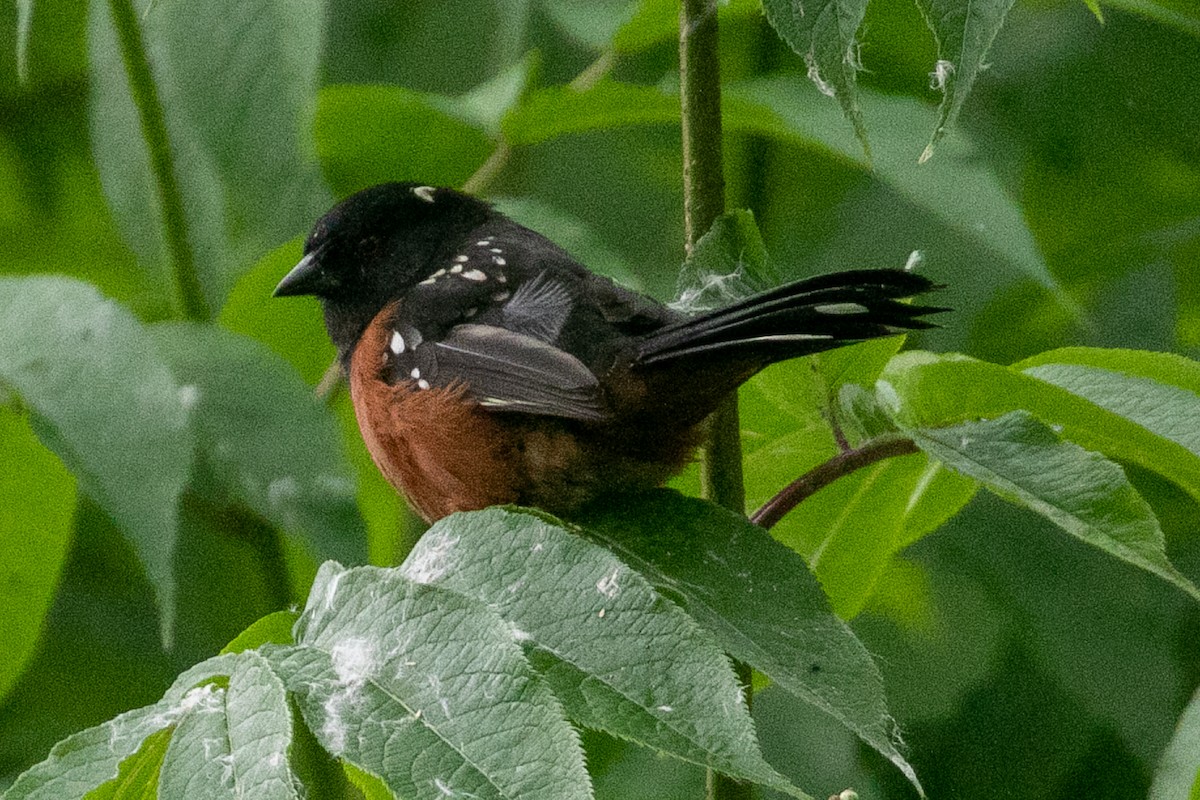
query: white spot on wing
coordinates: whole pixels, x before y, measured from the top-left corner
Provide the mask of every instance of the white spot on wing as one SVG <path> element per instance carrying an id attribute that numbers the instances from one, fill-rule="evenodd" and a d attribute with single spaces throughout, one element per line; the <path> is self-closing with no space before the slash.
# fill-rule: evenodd
<path id="1" fill-rule="evenodd" d="M 419 389 L 429 389 L 430 385 L 428 381 L 424 379 L 419 379 L 417 383 Z"/>
<path id="2" fill-rule="evenodd" d="M 462 278 L 468 280 L 480 282 L 487 280 L 487 275 L 483 271 L 476 269 L 472 269 L 462 273 Z"/>
<path id="3" fill-rule="evenodd" d="M 450 273 L 454 274 L 458 274 L 463 271 L 463 267 L 461 263 L 458 263 L 450 268 Z"/>
<path id="4" fill-rule="evenodd" d="M 399 331 L 393 331 L 390 343 L 390 348 L 393 353 L 398 355 L 405 352 L 405 341 Z"/>
<path id="5" fill-rule="evenodd" d="M 504 258 L 498 256 L 494 256 L 492 260 L 494 264 L 501 266 L 505 266 L 507 262 Z"/>
<path id="6" fill-rule="evenodd" d="M 410 373 L 411 378 L 416 379 L 421 379 L 421 372 L 418 367 L 414 367 Z"/>
<path id="7" fill-rule="evenodd" d="M 835 303 L 823 304 L 814 306 L 814 310 L 821 314 L 840 315 L 856 314 L 868 312 L 868 308 L 860 304 L 851 302 L 844 302 L 840 303 Z"/>
<path id="8" fill-rule="evenodd" d="M 435 187 L 429 186 L 418 186 L 411 190 L 414 195 L 425 202 L 432 203 L 434 202 L 433 194 L 435 190 Z"/>

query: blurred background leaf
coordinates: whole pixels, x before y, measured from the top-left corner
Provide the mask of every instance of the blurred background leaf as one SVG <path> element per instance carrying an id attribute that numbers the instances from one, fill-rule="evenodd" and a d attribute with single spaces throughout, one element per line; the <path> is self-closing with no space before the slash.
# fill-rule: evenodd
<path id="1" fill-rule="evenodd" d="M 910 337 L 906 344 L 1008 364 L 1062 346 L 1135 347 L 1196 357 L 1200 346 L 1200 88 L 1200 14 L 1191 0 L 1101 0 L 1104 23 L 1080 0 L 1019 0 L 1005 20 L 958 118 L 926 165 L 915 164 L 937 122 L 936 43 L 915 4 L 871 2 L 859 32 L 859 97 L 874 152 L 870 170 L 837 104 L 809 85 L 806 63 L 778 39 L 753 0 L 720 4 L 730 207 L 752 210 L 775 268 L 784 279 L 849 267 L 902 266 L 919 250 L 921 271 L 948 286 L 934 302 L 955 307 L 942 329 Z M 675 77 L 677 5 L 669 0 L 446 0 L 231 4 L 136 4 L 167 104 L 213 315 L 247 354 L 278 382 L 315 384 L 332 357 L 315 303 L 265 297 L 296 257 L 308 225 L 330 200 L 369 183 L 401 177 L 459 185 L 490 159 L 509 125 L 517 134 L 486 192 L 601 270 L 670 301 L 683 257 Z M 815 566 L 877 661 L 911 761 L 931 796 L 1142 799 L 1200 678 L 1200 615 L 1181 593 L 1066 536 L 1038 516 L 1000 501 L 919 455 L 886 465 L 887 503 L 851 505 L 869 474 L 839 481 L 779 525 L 778 535 L 804 552 L 838 529 L 872 556 L 835 571 L 835 547 Z M 311 580 L 312 558 L 268 520 L 205 490 L 231 477 L 203 462 L 181 478 L 179 546 L 170 564 L 180 583 L 176 649 L 165 651 L 158 635 L 154 590 L 122 526 L 82 481 L 68 521 L 48 482 L 37 499 L 62 513 L 34 520 L 21 549 L 46 547 L 28 620 L 12 683 L 0 711 L 0 784 L 45 755 L 55 740 L 160 697 L 178 670 L 213 652 Z M 86 3 L 37 0 L 0 6 L 0 273 L 78 277 L 145 323 L 176 317 L 175 304 L 126 99 L 122 71 Z M 1169 559 L 1190 579 L 1200 575 L 1200 475 L 1184 429 L 1159 428 L 1127 406 L 1089 411 L 1061 361 L 1001 367 L 912 367 L 935 410 L 995 417 L 1013 388 L 1062 409 L 1063 436 L 1117 460 L 1162 524 Z M 837 364 L 815 373 L 810 363 L 776 366 L 742 391 L 750 495 L 760 501 L 837 448 L 826 421 Z M 854 736 L 772 686 L 761 693 L 755 711 L 766 756 L 794 781 L 835 792 L 853 785 L 862 798 L 912 798 L 907 781 Z M 321 445 L 329 461 L 349 459 L 372 563 L 399 563 L 417 530 L 362 448 L 345 396 L 304 418 L 324 430 L 335 420 L 339 448 Z M 696 797 L 704 776 L 646 751 L 587 735 L 598 798 Z M 52 459 L 26 475 L 54 474 L 54 448 L 30 441 L 28 423 L 7 411 L 3 456 Z M 289 581 L 268 580 L 259 541 L 280 538 Z M 883 354 L 872 354 L 841 383 L 871 388 Z M 599 82 L 594 105 L 563 87 L 590 67 Z M 1190 391 L 1124 363 L 1105 368 Z M 843 511 L 873 528 L 829 525 Z M 887 526 L 890 547 L 863 534 Z M 53 552 L 66 546 L 55 590 Z M 883 515 L 903 505 L 900 529 Z M 27 76 L 18 81 L 18 41 Z"/>

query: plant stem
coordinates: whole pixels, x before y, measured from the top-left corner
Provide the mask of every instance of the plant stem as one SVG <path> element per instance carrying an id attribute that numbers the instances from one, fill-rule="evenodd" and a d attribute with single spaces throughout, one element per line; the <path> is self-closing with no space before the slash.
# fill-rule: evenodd
<path id="1" fill-rule="evenodd" d="M 892 433 L 872 440 L 857 448 L 845 450 L 801 476 L 778 493 L 751 516 L 751 521 L 768 530 L 801 502 L 843 476 L 887 458 L 916 453 L 920 451 L 911 439 Z"/>
<path id="2" fill-rule="evenodd" d="M 680 74 L 685 230 L 687 248 L 689 253 L 697 241 L 725 211 L 719 63 L 717 0 L 682 0 L 680 16 Z M 711 430 L 705 446 L 702 477 L 705 495 L 718 504 L 739 513 L 745 513 L 739 423 L 736 394 L 731 394 L 710 418 Z M 706 799 L 711 800 L 747 800 L 754 795 L 751 784 L 738 782 L 709 769 L 706 778 Z M 751 700 L 751 670 L 748 665 L 735 662 L 735 670 L 749 706 Z"/>
<path id="3" fill-rule="evenodd" d="M 207 321 L 211 314 L 198 277 L 194 253 L 191 247 L 183 199 L 172 161 L 171 146 L 163 109 L 146 51 L 137 17 L 131 0 L 109 0 L 112 18 L 118 37 L 132 97 L 138 112 L 143 137 L 146 143 L 162 215 L 162 219 L 169 260 L 183 316 L 190 320 Z"/>

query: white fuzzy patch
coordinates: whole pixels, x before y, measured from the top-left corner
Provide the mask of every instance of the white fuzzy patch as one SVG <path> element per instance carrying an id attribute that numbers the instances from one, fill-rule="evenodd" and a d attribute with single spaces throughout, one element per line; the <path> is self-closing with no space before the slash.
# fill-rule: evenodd
<path id="1" fill-rule="evenodd" d="M 618 578 L 621 572 L 621 567 L 615 567 L 612 571 L 597 581 L 596 586 L 597 591 L 609 599 L 615 598 L 619 594 L 620 588 Z"/>
<path id="2" fill-rule="evenodd" d="M 937 60 L 934 69 L 930 74 L 930 89 L 944 92 L 948 81 L 955 71 L 955 66 L 952 62 L 945 60 Z"/>
<path id="3" fill-rule="evenodd" d="M 413 194 L 424 202 L 433 203 L 435 187 L 429 186 L 418 186 L 411 190 Z"/>
<path id="4" fill-rule="evenodd" d="M 426 535 L 419 545 L 417 552 L 406 561 L 402 568 L 405 576 L 416 583 L 427 584 L 433 583 L 453 567 L 455 552 L 459 539 L 444 533 L 435 533 Z"/>
<path id="5" fill-rule="evenodd" d="M 836 89 L 822 77 L 819 66 L 817 65 L 814 52 L 810 50 L 804 58 L 807 68 L 807 76 L 821 93 L 830 97 L 836 97 Z"/>

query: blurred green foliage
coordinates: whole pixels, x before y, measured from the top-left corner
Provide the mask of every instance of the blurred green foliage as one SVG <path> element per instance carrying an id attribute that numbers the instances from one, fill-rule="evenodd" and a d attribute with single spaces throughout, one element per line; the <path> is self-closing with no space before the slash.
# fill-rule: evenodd
<path id="1" fill-rule="evenodd" d="M 95 19 L 109 4 L 38 0 L 0 6 L 0 275 L 59 275 L 91 283 L 122 318 L 120 334 L 153 355 L 123 366 L 142 374 L 170 366 L 173 387 L 243 400 L 198 410 L 199 421 L 158 455 L 174 464 L 158 481 L 188 480 L 177 506 L 162 512 L 162 534 L 97 502 L 99 477 L 134 483 L 131 472 L 77 471 L 90 458 L 123 458 L 120 440 L 77 455 L 75 482 L 47 446 L 47 407 L 0 391 L 0 598 L 7 598 L 0 626 L 0 785 L 5 785 L 67 735 L 159 698 L 181 670 L 219 650 L 259 616 L 302 600 L 322 557 L 398 564 L 416 534 L 403 507 L 366 458 L 344 397 L 326 412 L 309 396 L 331 356 L 315 304 L 269 301 L 269 289 L 295 258 L 309 222 L 335 197 L 385 179 L 461 184 L 490 159 L 501 131 L 512 143 L 484 189 L 517 218 L 565 243 L 589 265 L 669 300 L 684 256 L 672 4 L 573 0 L 310 0 L 250 19 L 231 1 L 216 20 L 171 0 L 138 5 L 179 94 L 164 98 L 201 273 L 217 327 L 192 338 L 172 320 L 177 303 L 151 181 L 118 61 L 102 59 Z M 914 4 L 882 0 L 867 5 L 861 39 L 860 107 L 873 150 L 869 163 L 839 107 L 805 80 L 806 64 L 780 41 L 751 1 L 722 6 L 729 207 L 753 210 L 775 270 L 787 278 L 852 267 L 899 267 L 919 250 L 923 271 L 946 285 L 936 302 L 955 308 L 942 329 L 912 337 L 907 344 L 1007 364 L 1071 344 L 1200 355 L 1200 13 L 1189 0 L 1102 1 L 1103 22 L 1078 0 L 1022 0 L 1011 11 L 953 127 L 926 164 L 916 163 L 939 117 L 929 79 L 938 50 Z M 1031 512 L 1004 504 L 917 455 L 879 465 L 814 496 L 778 533 L 806 556 L 828 541 L 858 559 L 854 571 L 816 570 L 843 611 L 876 658 L 911 761 L 931 797 L 1143 798 L 1200 676 L 1200 611 L 1176 588 L 1068 537 Z M 841 364 L 776 366 L 742 390 L 750 497 L 761 501 L 836 444 L 806 394 L 838 389 Z M 902 775 L 844 728 L 771 686 L 755 701 L 760 740 L 770 762 L 802 787 L 857 788 L 861 798 L 914 797 Z M 1200 518 L 1192 453 L 1172 449 L 1167 459 L 1112 418 L 1062 419 L 1119 460 L 1162 524 L 1171 561 L 1187 576 L 1200 577 Z M 701 771 L 594 733 L 584 739 L 599 798 L 697 797 Z M 982 366 L 948 397 L 966 418 L 984 414 L 968 400 L 1004 406 L 1015 372 Z M 0 319 L 5 345 L 79 334 L 79 321 L 12 317 Z M 854 541 L 837 535 L 884 515 L 891 541 Z M 917 504 L 877 504 L 859 490 L 890 481 Z M 336 508 L 291 503 L 304 481 L 335 496 Z M 80 394 L 94 414 L 122 400 L 92 381 Z M 226 432 L 271 440 L 244 453 L 218 447 Z M 579 94 L 564 86 L 598 63 L 608 75 Z M 277 420 L 252 403 L 265 392 L 280 399 Z M 61 302 L 82 284 L 44 278 Z M 172 638 L 164 647 L 159 612 L 174 607 Z M 32 562 L 39 567 L 29 586 L 7 578 Z M 29 23 L 18 77 L 18 12 Z M 872 381 L 890 352 L 863 368 Z M 23 318 L 25 339 L 3 327 Z M 98 364 L 68 365 L 80 376 Z"/>

